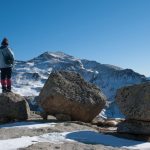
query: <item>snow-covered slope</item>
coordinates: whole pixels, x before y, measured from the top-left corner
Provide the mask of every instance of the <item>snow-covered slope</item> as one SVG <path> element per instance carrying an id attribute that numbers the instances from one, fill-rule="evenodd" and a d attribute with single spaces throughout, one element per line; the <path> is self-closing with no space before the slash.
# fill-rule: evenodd
<path id="1" fill-rule="evenodd" d="M 111 65 L 105 64 L 101 64 L 95 61 L 93 61 L 82 59 L 75 58 L 72 56 L 65 54 L 61 52 L 45 52 L 39 56 L 32 59 L 28 61 L 17 61 L 13 72 L 13 91 L 23 95 L 27 96 L 31 95 L 32 96 L 38 95 L 46 80 L 51 72 L 55 70 L 66 70 L 75 71 L 81 74 L 84 78 L 86 80 L 97 85 L 99 87 L 100 87 L 107 97 L 111 103 L 114 99 L 116 92 L 117 89 L 128 85 L 136 84 L 147 81 L 146 77 L 137 73 L 130 69 L 124 69 Z M 113 115 L 111 111 L 111 109 L 109 113 L 109 114 Z M 116 108 L 112 107 L 114 108 L 112 109 L 118 109 Z"/>

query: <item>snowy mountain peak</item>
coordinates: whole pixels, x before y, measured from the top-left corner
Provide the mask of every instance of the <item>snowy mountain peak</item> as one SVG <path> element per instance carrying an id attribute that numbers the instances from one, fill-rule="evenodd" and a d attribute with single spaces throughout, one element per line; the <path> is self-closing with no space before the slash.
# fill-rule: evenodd
<path id="1" fill-rule="evenodd" d="M 116 66 L 108 64 L 103 64 L 106 66 L 113 69 L 118 70 L 123 70 L 123 68 Z"/>
<path id="2" fill-rule="evenodd" d="M 47 51 L 48 52 L 45 52 L 42 54 L 32 59 L 31 61 L 36 60 L 40 60 L 47 61 L 52 59 L 55 60 L 59 60 L 57 61 L 61 60 L 65 60 L 63 59 L 68 60 L 76 60 L 74 57 L 59 51 L 55 52 L 51 52 Z"/>
<path id="3" fill-rule="evenodd" d="M 86 80 L 95 84 L 101 88 L 108 97 L 109 99 L 113 99 L 116 90 L 121 87 L 137 83 L 144 82 L 147 80 L 144 76 L 134 72 L 133 70 L 129 69 L 123 69 L 119 67 L 111 65 L 106 64 L 102 64 L 95 61 L 91 61 L 84 59 L 78 59 L 72 56 L 66 54 L 62 52 L 50 52 L 48 51 L 26 62 L 24 61 L 18 61 L 16 64 L 14 72 L 15 76 L 14 79 L 17 87 L 22 85 L 29 85 L 28 88 L 33 90 L 34 89 L 39 92 L 40 91 L 36 89 L 40 89 L 42 87 L 52 70 L 65 70 L 74 71 L 80 73 L 84 78 Z M 36 80 L 37 84 L 38 85 L 34 85 L 39 87 L 40 85 L 40 88 L 33 88 L 33 80 L 35 82 Z"/>
<path id="4" fill-rule="evenodd" d="M 48 51 L 44 53 L 39 56 L 50 56 L 54 58 L 60 58 L 71 57 L 73 56 L 70 56 L 64 53 L 59 51 L 55 52 L 52 52 Z"/>

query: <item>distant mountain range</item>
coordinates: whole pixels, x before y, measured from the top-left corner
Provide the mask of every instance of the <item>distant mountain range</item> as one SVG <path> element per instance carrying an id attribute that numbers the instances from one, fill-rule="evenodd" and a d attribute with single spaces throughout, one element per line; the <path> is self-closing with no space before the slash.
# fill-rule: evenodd
<path id="1" fill-rule="evenodd" d="M 103 113 L 106 115 L 112 117 L 117 115 L 117 112 L 120 116 L 120 113 L 117 108 L 114 102 L 114 98 L 116 93 L 116 90 L 122 87 L 134 84 L 138 84 L 143 82 L 147 82 L 149 80 L 143 75 L 139 75 L 141 74 L 137 73 L 130 69 L 123 69 L 119 67 L 111 65 L 98 63 L 99 62 L 83 59 L 79 59 L 61 52 L 46 52 L 28 61 L 16 61 L 16 64 L 13 71 L 13 91 L 25 96 L 34 96 L 38 95 L 40 91 L 48 77 L 51 72 L 55 70 L 64 70 L 75 71 L 81 74 L 84 79 L 92 83 L 97 85 L 100 89 L 101 88 L 104 93 L 107 97 L 109 102 L 109 107 L 106 112 Z"/>

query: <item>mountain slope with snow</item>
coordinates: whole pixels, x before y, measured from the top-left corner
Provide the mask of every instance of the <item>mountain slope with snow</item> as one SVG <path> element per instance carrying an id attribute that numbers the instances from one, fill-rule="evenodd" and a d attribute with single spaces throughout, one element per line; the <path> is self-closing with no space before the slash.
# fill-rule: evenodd
<path id="1" fill-rule="evenodd" d="M 51 72 L 57 70 L 62 70 L 75 71 L 81 74 L 84 79 L 92 83 L 97 85 L 104 93 L 107 97 L 109 102 L 115 101 L 114 100 L 115 95 L 117 89 L 126 86 L 134 84 L 137 84 L 148 81 L 146 77 L 137 73 L 130 69 L 123 69 L 116 66 L 106 64 L 102 64 L 95 61 L 92 61 L 83 59 L 79 59 L 61 52 L 46 52 L 28 61 L 16 61 L 16 64 L 13 71 L 13 91 L 22 95 L 27 96 L 34 96 L 38 95 L 40 91 L 48 77 Z M 115 105 L 112 102 L 112 105 L 113 109 L 117 109 Z M 110 115 L 113 112 L 109 112 Z"/>

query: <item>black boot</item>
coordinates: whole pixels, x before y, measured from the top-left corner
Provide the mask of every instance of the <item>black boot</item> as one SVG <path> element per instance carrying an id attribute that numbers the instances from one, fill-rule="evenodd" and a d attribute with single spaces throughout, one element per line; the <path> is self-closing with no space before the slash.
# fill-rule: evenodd
<path id="1" fill-rule="evenodd" d="M 7 91 L 6 87 L 4 86 L 2 86 L 2 93 L 6 93 Z"/>
<path id="2" fill-rule="evenodd" d="M 8 86 L 7 88 L 7 92 L 11 92 L 11 86 Z"/>

